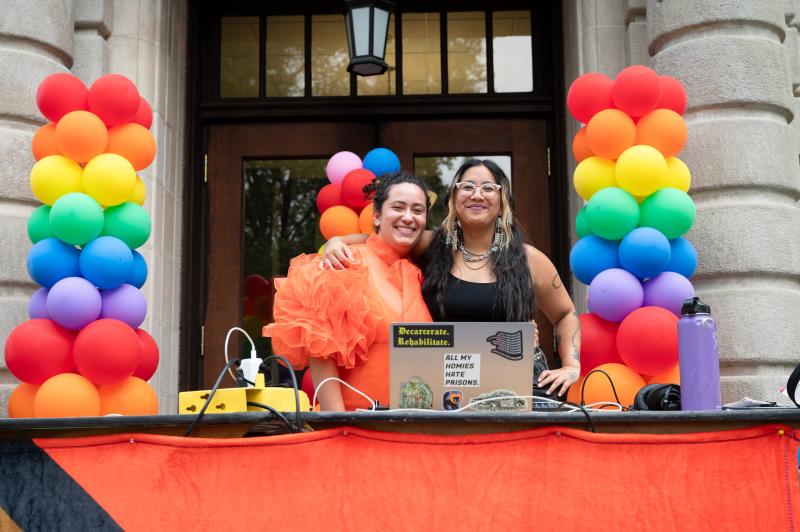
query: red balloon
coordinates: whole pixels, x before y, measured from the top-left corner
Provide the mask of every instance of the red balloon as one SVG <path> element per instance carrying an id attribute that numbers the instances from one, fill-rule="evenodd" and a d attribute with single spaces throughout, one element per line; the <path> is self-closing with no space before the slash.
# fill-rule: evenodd
<path id="1" fill-rule="evenodd" d="M 670 109 L 681 115 L 684 113 L 687 105 L 687 96 L 683 85 L 676 79 L 669 76 L 660 76 L 659 79 L 662 91 L 661 99 L 658 105 L 658 108 Z"/>
<path id="2" fill-rule="evenodd" d="M 612 81 L 607 76 L 597 73 L 588 73 L 577 78 L 570 86 L 567 97 L 567 106 L 573 117 L 580 122 L 587 123 L 599 111 L 613 107 L 611 96 Z"/>
<path id="3" fill-rule="evenodd" d="M 656 109 L 661 99 L 662 94 L 661 85 L 658 75 L 650 68 L 640 65 L 633 65 L 622 70 L 614 80 L 611 90 L 611 97 L 615 106 L 632 117 L 640 117 Z"/>
<path id="4" fill-rule="evenodd" d="M 133 376 L 147 382 L 154 374 L 157 368 L 159 361 L 159 349 L 154 339 L 144 330 L 138 328 L 134 331 L 138 337 L 140 343 L 141 353 L 137 367 L 134 371 Z"/>
<path id="5" fill-rule="evenodd" d="M 243 287 L 244 295 L 254 301 L 259 297 L 265 295 L 272 295 L 272 290 L 271 283 L 261 275 L 257 274 L 251 274 L 246 277 L 243 282 Z"/>
<path id="6" fill-rule="evenodd" d="M 98 385 L 113 384 L 133 375 L 142 357 L 142 351 L 140 339 L 131 327 L 124 322 L 112 319 L 99 319 L 86 326 L 78 334 L 73 345 L 73 354 L 76 366 L 81 375 Z"/>
<path id="7" fill-rule="evenodd" d="M 585 375 L 593 369 L 602 364 L 609 363 L 623 363 L 618 352 L 616 343 L 619 324 L 607 321 L 592 313 L 580 314 L 581 328 L 581 375 Z"/>
<path id="8" fill-rule="evenodd" d="M 115 74 L 108 74 L 97 79 L 91 86 L 88 93 L 88 104 L 91 111 L 102 119 L 106 126 L 111 127 L 132 121 L 140 105 L 140 96 L 136 87 L 128 78 Z"/>
<path id="9" fill-rule="evenodd" d="M 301 389 L 305 392 L 309 399 L 309 402 L 313 400 L 315 388 L 313 382 L 310 367 L 305 372 L 302 379 L 301 384 Z"/>
<path id="10" fill-rule="evenodd" d="M 153 113 L 151 108 L 147 101 L 142 97 L 140 97 L 139 105 L 135 114 L 131 122 L 137 123 L 143 126 L 148 129 L 150 129 L 152 123 L 153 117 Z"/>
<path id="11" fill-rule="evenodd" d="M 341 184 L 337 183 L 331 183 L 324 186 L 318 193 L 316 200 L 317 207 L 319 212 L 322 213 L 329 208 L 336 205 L 342 205 L 342 191 Z"/>
<path id="12" fill-rule="evenodd" d="M 617 346 L 620 356 L 626 365 L 638 373 L 648 375 L 656 375 L 671 369 L 678 361 L 678 346 L 677 327 L 678 317 L 668 310 L 658 307 L 649 306 L 637 309 L 632 312 L 620 323 L 617 335 Z"/>
<path id="13" fill-rule="evenodd" d="M 363 168 L 353 170 L 346 174 L 341 185 L 342 194 L 342 199 L 345 204 L 355 209 L 361 209 L 371 202 L 369 195 L 363 191 L 364 187 L 372 182 L 375 178 L 375 173 Z"/>
<path id="14" fill-rule="evenodd" d="M 33 319 L 22 323 L 12 330 L 7 339 L 5 346 L 5 362 L 8 369 L 16 378 L 28 384 L 39 385 L 55 375 L 72 371 L 74 367 L 72 351 L 75 334 L 48 319 Z"/>
<path id="15" fill-rule="evenodd" d="M 88 92 L 83 82 L 74 75 L 66 73 L 57 73 L 48 76 L 42 81 L 37 89 L 36 96 L 37 105 L 42 114 L 52 122 L 56 122 L 67 113 L 77 110 L 88 110 Z"/>

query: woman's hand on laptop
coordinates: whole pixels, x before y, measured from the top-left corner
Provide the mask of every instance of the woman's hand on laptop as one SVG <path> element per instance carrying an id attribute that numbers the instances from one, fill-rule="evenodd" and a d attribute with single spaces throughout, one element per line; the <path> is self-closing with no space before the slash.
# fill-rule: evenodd
<path id="1" fill-rule="evenodd" d="M 323 269 L 345 269 L 349 267 L 349 264 L 356 263 L 356 260 L 349 246 L 339 237 L 332 237 L 325 245 L 321 256 L 320 267 Z"/>
<path id="2" fill-rule="evenodd" d="M 566 365 L 561 368 L 543 371 L 538 380 L 538 386 L 543 389 L 547 387 L 547 394 L 549 395 L 556 391 L 558 396 L 562 396 L 566 394 L 569 387 L 577 381 L 580 373 L 580 368 L 570 365 Z"/>

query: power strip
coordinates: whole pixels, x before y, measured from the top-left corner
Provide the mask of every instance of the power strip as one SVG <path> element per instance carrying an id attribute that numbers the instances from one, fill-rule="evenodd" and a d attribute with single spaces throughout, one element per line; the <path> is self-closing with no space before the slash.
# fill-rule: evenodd
<path id="1" fill-rule="evenodd" d="M 258 373 L 254 387 L 221 388 L 216 391 L 204 414 L 246 412 L 250 411 L 265 412 L 262 408 L 247 405 L 248 402 L 259 403 L 269 406 L 280 412 L 296 412 L 294 388 L 276 387 L 266 387 L 264 375 Z M 179 392 L 179 414 L 197 414 L 204 405 L 210 394 L 210 390 Z M 306 393 L 301 390 L 298 392 L 301 411 L 311 411 L 310 401 Z"/>

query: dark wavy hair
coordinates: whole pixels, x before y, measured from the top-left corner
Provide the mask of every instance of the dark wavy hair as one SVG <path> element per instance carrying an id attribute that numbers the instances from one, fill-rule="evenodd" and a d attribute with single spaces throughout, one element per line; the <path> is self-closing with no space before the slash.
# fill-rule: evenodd
<path id="1" fill-rule="evenodd" d="M 375 212 L 380 212 L 384 203 L 388 197 L 391 187 L 398 184 L 409 183 L 417 186 L 422 189 L 426 199 L 426 214 L 430 207 L 430 199 L 429 190 L 424 180 L 417 176 L 403 171 L 400 171 L 383 174 L 376 178 L 370 183 L 363 187 L 363 191 L 366 195 L 371 197 Z"/>
<path id="2" fill-rule="evenodd" d="M 491 160 L 469 159 L 457 170 L 451 184 L 447 201 L 449 210 L 447 219 L 453 220 L 453 234 L 449 246 L 446 241 L 448 230 L 444 223 L 435 231 L 432 243 L 420 261 L 422 265 L 424 276 L 422 290 L 425 301 L 435 321 L 448 321 L 443 302 L 449 274 L 452 268 L 454 255 L 457 251 L 457 242 L 460 237 L 460 229 L 455 219 L 456 215 L 453 197 L 453 191 L 456 183 L 460 182 L 465 172 L 474 166 L 485 166 L 501 186 L 501 225 L 505 238 L 504 245 L 489 258 L 496 281 L 497 298 L 494 303 L 492 315 L 501 317 L 506 321 L 529 321 L 533 319 L 534 309 L 533 282 L 524 245 L 525 239 L 523 231 L 513 220 L 512 212 L 513 206 L 510 181 L 499 166 Z"/>

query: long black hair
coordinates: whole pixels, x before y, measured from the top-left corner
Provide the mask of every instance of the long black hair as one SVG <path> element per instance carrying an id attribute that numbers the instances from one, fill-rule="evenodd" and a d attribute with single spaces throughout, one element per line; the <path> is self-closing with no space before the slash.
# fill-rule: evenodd
<path id="1" fill-rule="evenodd" d="M 500 228 L 504 235 L 504 243 L 489 259 L 495 276 L 497 297 L 494 303 L 492 314 L 508 321 L 529 321 L 533 319 L 534 309 L 533 282 L 524 245 L 525 239 L 523 231 L 513 220 L 513 204 L 510 181 L 500 167 L 491 160 L 469 159 L 456 171 L 450 187 L 447 201 L 449 212 L 441 227 L 436 230 L 431 244 L 421 260 L 424 276 L 422 291 L 429 310 L 436 321 L 447 321 L 443 303 L 447 283 L 461 234 L 456 218 L 453 189 L 456 183 L 460 182 L 465 172 L 475 166 L 485 166 L 501 186 L 501 199 Z"/>

